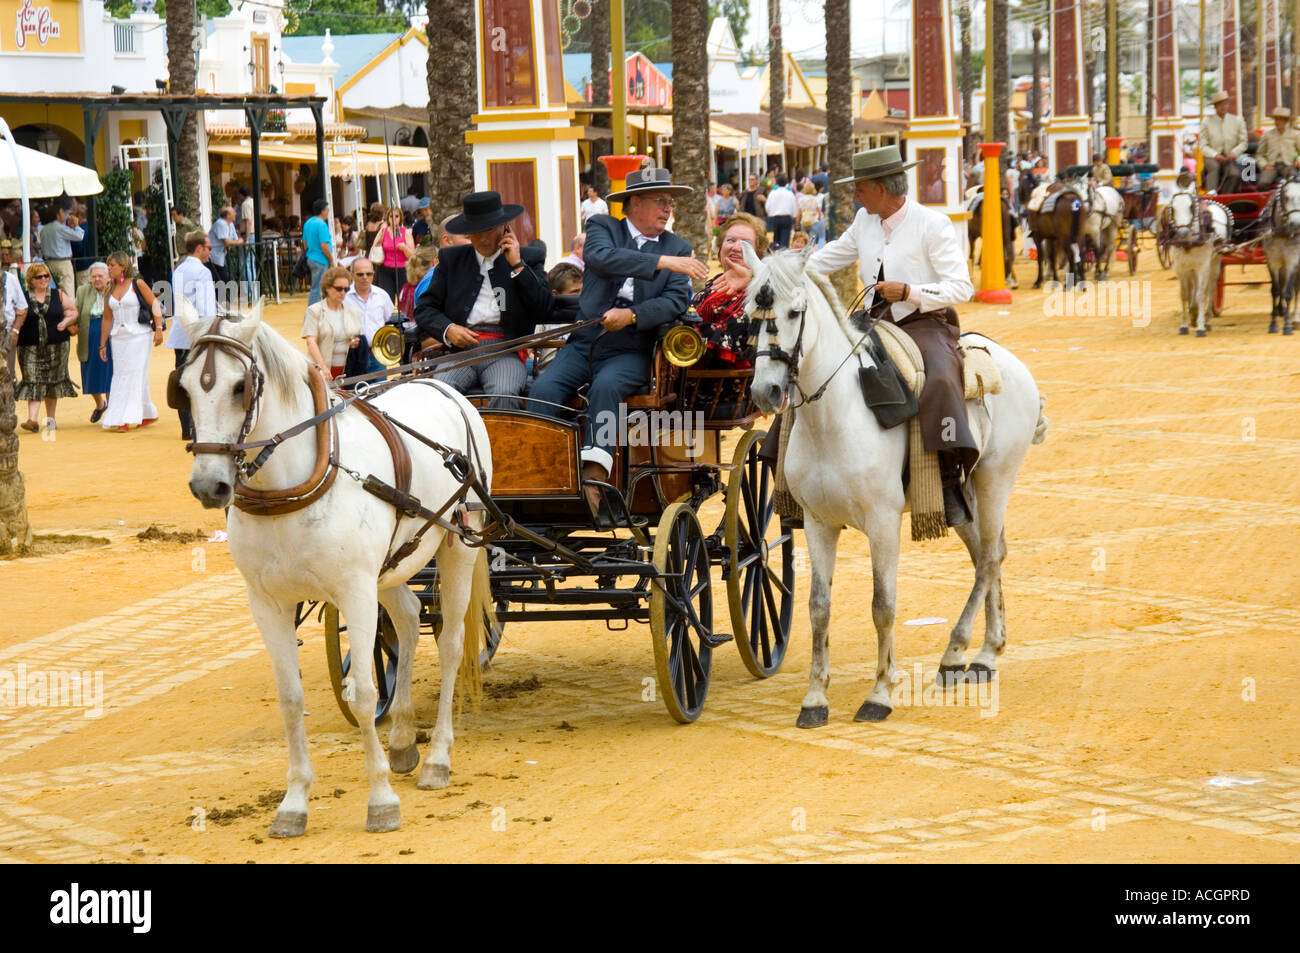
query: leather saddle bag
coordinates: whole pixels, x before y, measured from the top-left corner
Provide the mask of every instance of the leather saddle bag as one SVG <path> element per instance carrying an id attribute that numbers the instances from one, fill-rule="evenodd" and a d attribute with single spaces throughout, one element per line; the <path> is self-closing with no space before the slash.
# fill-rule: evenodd
<path id="1" fill-rule="evenodd" d="M 919 412 L 919 401 L 906 382 L 879 340 L 877 333 L 873 328 L 864 347 L 874 366 L 859 367 L 859 380 L 867 406 L 872 410 L 883 429 L 889 429 L 907 421 Z"/>

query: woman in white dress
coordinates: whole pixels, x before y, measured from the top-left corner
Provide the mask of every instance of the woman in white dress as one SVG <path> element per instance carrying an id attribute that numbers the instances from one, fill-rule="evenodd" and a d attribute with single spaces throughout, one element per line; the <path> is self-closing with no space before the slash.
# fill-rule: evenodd
<path id="1" fill-rule="evenodd" d="M 123 252 L 114 252 L 107 257 L 111 290 L 106 298 L 112 321 L 101 322 L 100 358 L 107 358 L 110 337 L 112 342 L 113 374 L 107 407 L 100 423 L 104 429 L 126 432 L 131 425 L 147 426 L 157 421 L 159 412 L 149 396 L 148 373 L 151 348 L 163 344 L 164 323 L 160 304 L 146 283 L 137 277 L 128 255 Z"/>

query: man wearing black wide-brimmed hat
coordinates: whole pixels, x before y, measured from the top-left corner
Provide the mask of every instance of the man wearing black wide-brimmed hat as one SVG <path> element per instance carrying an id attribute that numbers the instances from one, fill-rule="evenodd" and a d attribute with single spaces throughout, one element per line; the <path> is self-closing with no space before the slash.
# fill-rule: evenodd
<path id="1" fill-rule="evenodd" d="M 868 315 L 895 323 L 913 339 L 924 358 L 925 384 L 919 399 L 919 418 L 925 450 L 937 452 L 944 485 L 945 510 L 950 526 L 970 522 L 969 506 L 959 488 L 973 466 L 978 452 L 966 417 L 962 356 L 957 346 L 960 330 L 955 305 L 970 300 L 973 290 L 963 250 L 948 216 L 908 198 L 906 170 L 919 163 L 904 163 L 898 147 L 893 145 L 853 155 L 853 176 L 837 182 L 854 182 L 854 199 L 861 206 L 848 230 L 810 257 L 807 270 L 829 272 L 855 263 L 867 291 L 864 305 Z"/>
<path id="2" fill-rule="evenodd" d="M 690 187 L 672 184 L 668 169 L 649 168 L 629 173 L 624 191 L 606 197 L 624 204 L 624 220 L 598 214 L 588 218 L 583 256 L 585 265 L 579 308 L 581 321 L 600 319 L 601 323 L 573 333 L 529 393 L 531 410 L 555 415 L 580 387 L 589 383 L 586 444 L 582 452 L 584 479 L 605 481 L 613 467 L 613 441 L 622 402 L 650 381 L 652 357 L 659 327 L 686 313 L 692 292 L 691 279 L 707 278 L 707 265 L 693 258 L 690 244 L 666 230 L 676 195 L 693 191 Z M 587 488 L 594 505 L 599 497 L 594 487 Z"/>
<path id="3" fill-rule="evenodd" d="M 429 287 L 418 299 L 413 317 L 423 333 L 453 349 L 464 350 L 486 343 L 529 335 L 549 316 L 553 302 L 544 268 L 545 253 L 538 249 L 522 247 L 508 224 L 525 211 L 521 205 L 503 204 L 497 191 L 469 193 L 463 200 L 463 213 L 445 223 L 446 232 L 467 236 L 470 244 L 442 247 Z M 526 367 L 518 355 L 512 352 L 489 360 L 435 374 L 464 394 L 489 394 L 489 409 L 518 409 L 526 380 Z"/>

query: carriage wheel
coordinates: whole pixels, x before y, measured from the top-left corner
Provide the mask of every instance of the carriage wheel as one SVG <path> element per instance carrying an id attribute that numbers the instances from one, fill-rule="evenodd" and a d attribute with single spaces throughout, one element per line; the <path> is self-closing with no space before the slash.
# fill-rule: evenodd
<path id="1" fill-rule="evenodd" d="M 669 714 L 680 723 L 694 722 L 702 711 L 709 682 L 712 648 L 703 636 L 712 636 L 711 562 L 697 517 L 688 502 L 678 502 L 668 507 L 661 519 L 654 539 L 653 566 L 661 576 L 651 583 L 650 622 L 659 690 Z"/>
<path id="2" fill-rule="evenodd" d="M 1130 275 L 1135 274 L 1137 270 L 1138 252 L 1139 248 L 1138 237 L 1138 230 L 1135 224 L 1129 226 L 1127 238 L 1127 249 L 1128 267 Z"/>
<path id="3" fill-rule="evenodd" d="M 357 725 L 350 703 L 344 699 L 344 681 L 349 675 L 351 663 L 350 648 L 344 649 L 343 640 L 348 627 L 342 622 L 337 607 L 325 603 L 323 613 L 326 653 L 331 682 L 338 705 L 346 720 L 353 726 Z M 379 606 L 374 655 L 374 667 L 378 677 L 377 684 L 379 694 L 374 721 L 379 722 L 387 714 L 395 692 L 398 660 L 398 648 L 395 630 L 386 611 Z"/>
<path id="4" fill-rule="evenodd" d="M 729 570 L 726 580 L 731 622 L 743 664 L 756 677 L 767 678 L 779 671 L 787 649 L 793 606 L 794 565 L 792 533 L 781 531 L 779 518 L 774 520 L 774 467 L 758 456 L 765 431 L 751 431 L 742 438 L 734 453 L 727 491 L 723 538 L 729 554 Z"/>
<path id="5" fill-rule="evenodd" d="M 1157 256 L 1162 269 L 1166 270 L 1170 269 L 1172 265 L 1171 258 L 1171 250 L 1168 244 L 1157 239 Z"/>
<path id="6" fill-rule="evenodd" d="M 1226 284 L 1225 277 L 1226 269 L 1221 262 L 1212 305 L 1212 315 L 1217 318 L 1221 315 L 1226 293 Z"/>

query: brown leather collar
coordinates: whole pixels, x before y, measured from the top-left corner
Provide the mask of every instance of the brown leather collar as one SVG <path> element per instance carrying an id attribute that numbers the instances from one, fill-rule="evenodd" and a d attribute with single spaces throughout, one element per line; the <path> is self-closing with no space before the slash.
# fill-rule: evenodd
<path id="1" fill-rule="evenodd" d="M 317 501 L 330 489 L 337 475 L 333 460 L 337 457 L 338 439 L 336 420 L 331 416 L 316 423 L 317 460 L 312 474 L 303 482 L 293 487 L 277 490 L 257 490 L 240 481 L 236 486 L 234 504 L 239 510 L 255 515 L 268 516 L 281 515 L 302 509 Z M 322 374 L 313 367 L 309 378 L 317 417 L 328 411 L 328 386 Z"/>

